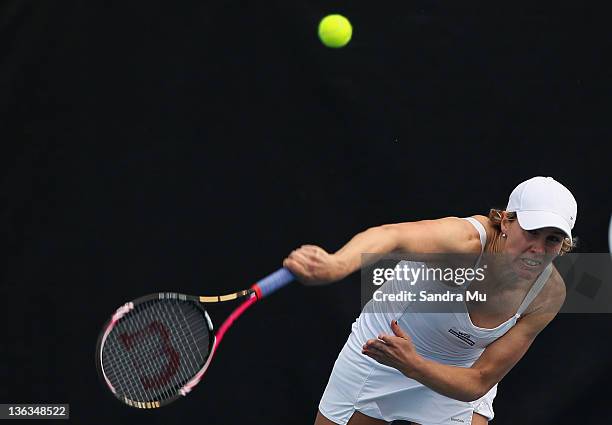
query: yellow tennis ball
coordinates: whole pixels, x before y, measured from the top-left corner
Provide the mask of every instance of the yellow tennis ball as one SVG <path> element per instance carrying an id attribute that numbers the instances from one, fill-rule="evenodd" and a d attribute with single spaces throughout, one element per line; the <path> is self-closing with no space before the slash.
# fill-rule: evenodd
<path id="1" fill-rule="evenodd" d="M 339 48 L 345 46 L 350 40 L 352 36 L 352 25 L 346 17 L 338 14 L 334 14 L 324 17 L 320 22 L 318 28 L 318 34 L 320 39 L 325 46 L 332 48 Z"/>

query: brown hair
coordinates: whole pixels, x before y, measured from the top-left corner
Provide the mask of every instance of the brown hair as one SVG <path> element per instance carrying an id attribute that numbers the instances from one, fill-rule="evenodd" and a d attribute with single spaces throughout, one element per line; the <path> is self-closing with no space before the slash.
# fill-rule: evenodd
<path id="1" fill-rule="evenodd" d="M 496 231 L 495 238 L 497 238 L 501 232 L 501 223 L 503 215 L 504 210 L 496 209 L 490 209 L 488 216 Z M 561 249 L 559 256 L 569 252 L 577 246 L 578 238 L 574 236 L 571 241 L 569 237 L 564 237 Z M 516 220 L 517 218 L 516 212 L 506 212 L 506 218 L 511 221 Z"/>

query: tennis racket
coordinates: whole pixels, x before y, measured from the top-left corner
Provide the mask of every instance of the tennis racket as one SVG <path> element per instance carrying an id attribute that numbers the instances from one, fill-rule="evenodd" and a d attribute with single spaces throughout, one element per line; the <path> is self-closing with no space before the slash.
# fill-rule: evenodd
<path id="1" fill-rule="evenodd" d="M 103 381 L 117 399 L 132 407 L 146 409 L 159 408 L 187 395 L 202 378 L 228 329 L 253 304 L 293 281 L 294 277 L 287 269 L 281 268 L 253 285 L 248 289 L 221 296 L 195 296 L 169 292 L 151 294 L 127 303 L 118 308 L 103 328 L 98 341 L 96 352 L 96 365 Z M 213 324 L 202 303 L 222 302 L 241 298 L 245 299 L 226 319 L 215 334 Z"/>

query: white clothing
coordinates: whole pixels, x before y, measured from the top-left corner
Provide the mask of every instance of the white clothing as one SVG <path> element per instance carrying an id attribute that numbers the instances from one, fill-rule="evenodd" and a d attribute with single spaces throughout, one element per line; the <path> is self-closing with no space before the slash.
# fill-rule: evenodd
<path id="1" fill-rule="evenodd" d="M 516 314 L 494 329 L 479 328 L 472 323 L 466 305 L 461 312 L 425 313 L 419 310 L 424 303 L 399 302 L 387 303 L 369 302 L 352 326 L 352 331 L 336 362 L 319 406 L 321 413 L 333 422 L 345 425 L 356 410 L 368 416 L 388 421 L 405 420 L 425 425 L 470 425 L 473 413 L 478 413 L 491 420 L 494 415 L 492 404 L 497 391 L 497 384 L 483 398 L 470 402 L 458 401 L 437 393 L 419 382 L 407 377 L 394 368 L 383 365 L 362 354 L 362 347 L 368 339 L 377 338 L 381 333 L 392 334 L 390 324 L 392 320 L 397 320 L 401 328 L 409 334 L 418 353 L 425 358 L 444 364 L 468 368 L 477 360 L 488 345 L 503 335 L 516 324 L 517 320 L 540 291 L 553 270 L 550 264 L 536 280 L 520 306 Z M 384 283 L 380 289 L 386 293 L 398 293 L 406 283 L 392 280 Z M 486 235 L 483 225 L 473 218 L 466 218 L 479 232 L 483 251 L 486 243 Z M 415 268 L 423 267 L 423 263 L 405 262 L 399 262 Z M 421 281 L 422 288 L 442 283 Z"/>

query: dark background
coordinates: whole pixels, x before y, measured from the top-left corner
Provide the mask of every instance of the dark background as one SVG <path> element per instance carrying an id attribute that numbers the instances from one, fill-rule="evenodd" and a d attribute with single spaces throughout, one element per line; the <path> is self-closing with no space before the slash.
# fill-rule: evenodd
<path id="1" fill-rule="evenodd" d="M 0 402 L 70 402 L 72 423 L 158 424 L 195 422 L 206 423 L 311 424 L 334 361 L 360 309 L 358 274 L 326 288 L 288 287 L 250 310 L 229 333 L 206 378 L 189 397 L 159 411 L 132 410 L 115 401 L 100 383 L 94 365 L 94 347 L 103 322 L 123 302 L 161 289 L 196 294 L 238 290 L 279 267 L 284 256 L 302 243 L 316 243 L 333 252 L 357 232 L 382 223 L 486 213 L 490 207 L 504 207 L 515 184 L 535 175 L 552 175 L 571 189 L 580 204 L 575 234 L 581 238 L 580 252 L 606 252 L 610 210 L 610 160 L 611 30 L 605 10 L 581 8 L 578 3 L 527 6 L 511 2 L 326 2 L 320 1 L 184 2 L 18 1 L 0 2 L 0 124 L 2 291 L 3 318 L 0 365 Z M 499 385 L 494 424 L 609 424 L 609 378 L 612 366 L 606 346 L 612 320 L 604 315 L 561 315 L 539 336 L 527 355 Z M 316 39 L 316 24 L 325 14 L 343 12 L 354 24 L 353 40 L 345 49 L 327 49 Z M 227 308 L 211 310 L 218 324 Z"/>

